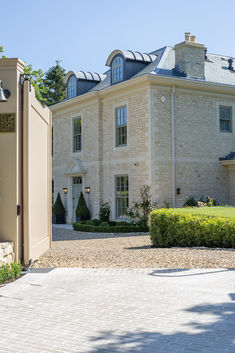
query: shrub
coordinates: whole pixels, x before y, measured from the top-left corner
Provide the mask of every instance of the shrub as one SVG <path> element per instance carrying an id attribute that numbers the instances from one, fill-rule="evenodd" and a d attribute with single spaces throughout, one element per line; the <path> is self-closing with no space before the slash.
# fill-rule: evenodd
<path id="1" fill-rule="evenodd" d="M 87 220 L 85 224 L 90 225 L 95 225 L 93 221 L 94 220 Z"/>
<path id="2" fill-rule="evenodd" d="M 53 215 L 55 215 L 55 223 L 60 224 L 66 223 L 65 222 L 65 209 L 60 196 L 60 193 L 58 193 L 55 204 L 54 203 L 53 210 Z"/>
<path id="3" fill-rule="evenodd" d="M 99 217 L 101 222 L 107 222 L 109 221 L 110 211 L 110 206 L 108 202 L 104 202 L 106 203 L 101 203 L 99 213 Z"/>
<path id="4" fill-rule="evenodd" d="M 201 246 L 212 247 L 231 248 L 235 248 L 235 221 L 229 218 L 205 216 L 206 215 L 197 215 L 187 214 L 167 209 L 152 211 L 151 216 L 150 235 L 153 246 L 158 247 L 170 247 L 174 246 L 185 247 Z"/>
<path id="5" fill-rule="evenodd" d="M 16 263 L 18 264 L 12 263 L 10 264 L 12 265 L 6 264 L 1 267 L 0 268 L 0 283 L 4 283 L 4 282 L 12 280 L 18 278 L 20 275 L 22 267 L 21 266 L 20 262 Z"/>
<path id="6" fill-rule="evenodd" d="M 89 220 L 90 218 L 90 212 L 86 204 L 86 202 L 83 195 L 82 191 L 81 191 L 76 210 L 76 216 L 80 218 L 83 221 Z"/>
<path id="7" fill-rule="evenodd" d="M 120 221 L 115 223 L 117 224 L 115 225 L 122 226 L 126 226 L 130 225 L 130 223 L 126 221 Z"/>
<path id="8" fill-rule="evenodd" d="M 110 227 L 109 223 L 107 222 L 101 222 L 100 225 L 100 227 Z"/>
<path id="9" fill-rule="evenodd" d="M 152 201 L 150 191 L 150 186 L 146 185 L 144 185 L 140 190 L 141 201 L 137 202 L 136 201 L 133 203 L 133 207 L 128 210 L 127 215 L 129 218 L 133 220 L 136 224 L 145 228 L 147 228 L 149 219 L 150 212 L 152 211 L 155 206 L 156 208 L 156 204 L 152 203 Z"/>
<path id="10" fill-rule="evenodd" d="M 198 205 L 198 204 L 194 197 L 192 196 L 191 196 L 187 199 L 186 200 L 184 204 L 185 207 L 197 207 Z"/>
<path id="11" fill-rule="evenodd" d="M 147 232 L 148 230 L 148 228 L 144 228 L 139 226 L 134 225 L 118 226 L 106 226 L 108 225 L 102 226 L 97 226 L 85 224 L 81 224 L 81 222 L 75 222 L 77 223 L 73 223 L 73 229 L 78 231 L 87 232 L 107 233 L 123 233 L 142 232 Z M 108 224 L 105 222 L 104 222 L 104 223 Z"/>
<path id="12" fill-rule="evenodd" d="M 101 221 L 98 219 L 93 219 L 93 224 L 96 226 L 100 225 Z"/>
<path id="13" fill-rule="evenodd" d="M 213 197 L 208 196 L 206 199 L 206 203 L 208 207 L 218 206 L 219 204 L 217 201 L 212 198 Z"/>
<path id="14" fill-rule="evenodd" d="M 114 221 L 109 221 L 109 225 L 112 226 L 116 226 L 118 222 Z"/>

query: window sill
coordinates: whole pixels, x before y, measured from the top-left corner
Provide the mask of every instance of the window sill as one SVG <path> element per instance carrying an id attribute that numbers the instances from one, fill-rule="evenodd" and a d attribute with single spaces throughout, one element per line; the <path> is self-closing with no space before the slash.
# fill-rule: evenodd
<path id="1" fill-rule="evenodd" d="M 75 151 L 77 152 L 72 152 L 72 155 L 78 155 L 76 154 L 80 155 L 84 152 L 82 151 Z"/>
<path id="2" fill-rule="evenodd" d="M 121 145 L 117 146 L 114 146 L 114 150 L 116 150 L 128 148 L 128 145 Z"/>

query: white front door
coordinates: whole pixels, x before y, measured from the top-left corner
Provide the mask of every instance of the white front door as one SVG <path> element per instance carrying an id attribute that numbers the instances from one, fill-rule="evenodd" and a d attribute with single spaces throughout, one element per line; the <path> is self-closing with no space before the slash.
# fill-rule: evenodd
<path id="1" fill-rule="evenodd" d="M 73 222 L 76 222 L 76 210 L 81 191 L 82 191 L 82 177 L 73 177 L 73 182 L 72 191 L 73 189 L 72 196 L 73 214 Z"/>

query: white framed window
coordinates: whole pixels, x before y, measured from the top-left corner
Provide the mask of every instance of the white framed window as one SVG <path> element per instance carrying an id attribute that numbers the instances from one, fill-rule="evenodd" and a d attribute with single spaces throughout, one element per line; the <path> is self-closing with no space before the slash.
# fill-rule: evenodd
<path id="1" fill-rule="evenodd" d="M 115 109 L 115 114 L 116 132 L 116 147 L 125 146 L 127 145 L 127 108 L 126 106 L 122 106 Z"/>
<path id="2" fill-rule="evenodd" d="M 232 107 L 230 106 L 224 106 L 220 105 L 219 108 L 219 116 L 220 132 L 232 132 Z"/>
<path id="3" fill-rule="evenodd" d="M 115 185 L 116 213 L 116 218 L 121 218 L 126 219 L 127 217 L 127 212 L 129 205 L 129 190 L 128 175 L 121 175 L 115 177 Z"/>
<path id="4" fill-rule="evenodd" d="M 112 83 L 115 83 L 123 80 L 123 61 L 122 57 L 118 56 L 119 57 L 115 58 L 112 64 Z"/>
<path id="5" fill-rule="evenodd" d="M 80 152 L 82 148 L 82 136 L 81 121 L 81 117 L 76 117 L 78 118 L 73 118 L 73 152 Z"/>
<path id="6" fill-rule="evenodd" d="M 73 76 L 71 76 L 68 81 L 67 86 L 67 98 L 72 98 L 76 96 L 76 78 Z"/>

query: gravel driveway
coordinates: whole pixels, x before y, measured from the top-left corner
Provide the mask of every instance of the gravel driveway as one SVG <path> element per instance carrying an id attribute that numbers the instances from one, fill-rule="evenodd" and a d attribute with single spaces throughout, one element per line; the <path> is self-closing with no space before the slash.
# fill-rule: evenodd
<path id="1" fill-rule="evenodd" d="M 117 235 L 101 234 L 99 235 L 90 233 L 86 234 L 68 229 L 53 228 L 53 243 L 52 248 L 47 251 L 33 267 L 66 267 L 111 268 L 174 268 L 235 268 L 235 250 L 226 250 L 202 248 L 175 248 L 165 249 L 151 248 L 151 244 L 149 235 Z"/>

